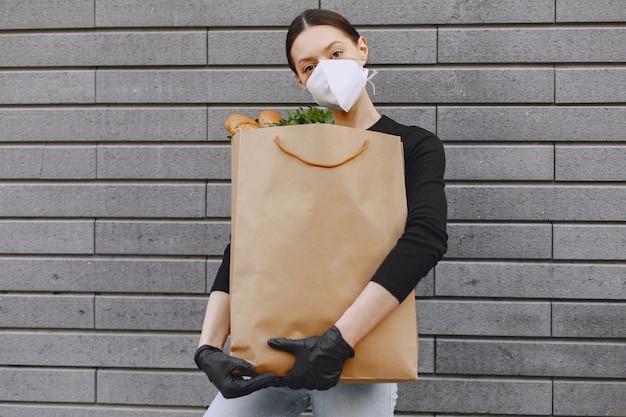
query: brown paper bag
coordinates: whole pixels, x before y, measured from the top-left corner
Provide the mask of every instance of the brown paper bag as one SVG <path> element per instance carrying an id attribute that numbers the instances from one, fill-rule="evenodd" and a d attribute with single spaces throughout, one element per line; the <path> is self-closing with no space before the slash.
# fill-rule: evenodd
<path id="1" fill-rule="evenodd" d="M 399 137 L 375 132 L 333 125 L 317 124 L 267 128 L 240 132 L 232 140 L 232 158 L 231 311 L 231 354 L 256 364 L 258 372 L 274 371 L 283 376 L 294 364 L 294 356 L 268 347 L 267 340 L 272 337 L 303 338 L 321 334 L 331 327 L 356 298 L 404 231 L 407 213 L 404 183 L 403 148 Z M 413 292 L 409 297 L 355 347 L 355 357 L 346 362 L 341 378 L 343 382 L 405 381 L 417 379 L 417 326 Z"/>

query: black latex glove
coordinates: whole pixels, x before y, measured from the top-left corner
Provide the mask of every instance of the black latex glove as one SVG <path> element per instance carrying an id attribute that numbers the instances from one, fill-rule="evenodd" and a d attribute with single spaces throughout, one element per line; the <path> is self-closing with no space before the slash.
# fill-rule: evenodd
<path id="1" fill-rule="evenodd" d="M 275 373 L 265 373 L 257 376 L 253 376 L 256 370 L 254 365 L 241 359 L 235 358 L 224 353 L 219 349 L 215 347 L 207 345 L 203 345 L 196 350 L 194 357 L 195 361 L 199 369 L 203 370 L 207 375 L 209 379 L 217 388 L 225 398 L 233 398 L 247 395 L 260 389 L 278 385 L 278 379 Z M 241 376 L 252 376 L 248 379 L 245 379 Z"/>
<path id="2" fill-rule="evenodd" d="M 286 376 L 281 379 L 281 385 L 296 389 L 304 388 L 309 389 L 326 390 L 334 386 L 338 383 L 345 361 L 354 356 L 354 350 L 343 338 L 339 330 L 334 326 L 320 336 L 315 336 L 304 339 L 292 340 L 293 339 L 274 338 L 269 340 L 268 344 L 273 348 L 293 354 L 295 358 L 295 365 Z"/>

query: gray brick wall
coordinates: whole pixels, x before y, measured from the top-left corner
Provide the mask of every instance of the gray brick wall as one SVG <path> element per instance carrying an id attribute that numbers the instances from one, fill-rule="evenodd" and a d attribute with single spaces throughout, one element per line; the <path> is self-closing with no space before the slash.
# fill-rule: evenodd
<path id="1" fill-rule="evenodd" d="M 622 0 L 386 0 L 247 0 L 236 5 L 224 0 L 0 0 L 0 417 L 198 417 L 216 392 L 192 361 L 206 300 L 230 232 L 230 147 L 221 123 L 234 110 L 252 114 L 265 107 L 282 111 L 313 103 L 290 76 L 283 50 L 285 29 L 293 17 L 306 8 L 332 8 L 346 15 L 369 40 L 372 67 L 377 68 L 375 104 L 388 116 L 435 131 L 446 144 L 450 247 L 446 259 L 418 285 L 416 302 L 420 327 L 420 380 L 400 385 L 398 416 L 626 416 L 626 67 L 626 2 Z"/>

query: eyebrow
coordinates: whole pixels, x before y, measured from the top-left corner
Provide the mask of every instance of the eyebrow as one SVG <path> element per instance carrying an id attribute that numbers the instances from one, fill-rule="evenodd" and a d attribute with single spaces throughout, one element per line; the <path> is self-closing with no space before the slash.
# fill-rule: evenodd
<path id="1" fill-rule="evenodd" d="M 327 51 L 332 48 L 335 44 L 342 43 L 342 42 L 337 40 L 332 42 L 323 50 L 326 51 Z M 298 65 L 300 65 L 302 62 L 311 60 L 314 58 L 310 57 L 306 57 L 304 58 L 303 58 L 298 61 Z"/>

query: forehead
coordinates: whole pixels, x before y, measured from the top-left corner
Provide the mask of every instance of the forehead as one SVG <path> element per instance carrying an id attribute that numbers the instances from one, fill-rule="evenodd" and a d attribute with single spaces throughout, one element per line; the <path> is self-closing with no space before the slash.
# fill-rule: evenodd
<path id="1" fill-rule="evenodd" d="M 307 57 L 313 57 L 324 50 L 330 43 L 337 41 L 344 43 L 352 43 L 352 39 L 339 29 L 332 26 L 324 25 L 317 25 L 308 27 L 298 35 L 293 43 L 291 51 L 292 58 L 296 62 L 300 59 Z"/>

